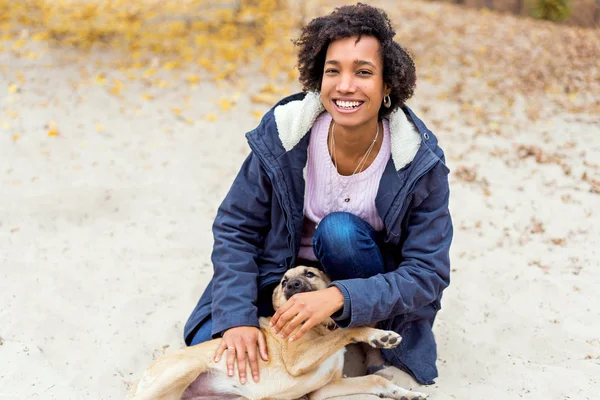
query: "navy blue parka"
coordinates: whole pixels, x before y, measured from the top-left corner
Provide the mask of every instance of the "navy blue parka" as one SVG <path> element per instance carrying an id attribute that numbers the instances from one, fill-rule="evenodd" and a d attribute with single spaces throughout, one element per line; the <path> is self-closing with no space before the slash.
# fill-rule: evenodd
<path id="1" fill-rule="evenodd" d="M 379 322 L 379 328 L 398 332 L 403 337 L 399 348 L 381 351 L 386 360 L 408 372 L 420 383 L 431 384 L 437 375 L 436 363 L 437 353 L 432 328 L 435 317 L 440 307 L 442 292 L 449 284 L 449 252 L 453 231 L 448 205 L 449 196 L 448 173 L 442 149 L 438 146 L 436 137 L 408 107 L 400 107 L 389 116 L 392 153 L 380 182 L 376 198 L 376 208 L 385 225 L 385 239 L 381 247 L 387 272 L 367 279 L 354 279 L 332 282 L 344 294 L 344 308 L 335 321 L 340 327 L 364 326 Z M 324 109 L 317 93 L 299 93 L 282 100 L 265 115 L 257 128 L 246 134 L 251 150 L 219 209 L 213 225 L 214 243 L 212 257 L 214 275 L 186 324 L 184 335 L 187 344 L 198 326 L 208 318 L 212 318 L 212 333 L 215 338 L 229 328 L 245 325 L 258 327 L 257 300 L 259 291 L 278 282 L 288 268 L 295 266 L 304 218 L 305 169 L 307 162 L 311 126 Z"/>

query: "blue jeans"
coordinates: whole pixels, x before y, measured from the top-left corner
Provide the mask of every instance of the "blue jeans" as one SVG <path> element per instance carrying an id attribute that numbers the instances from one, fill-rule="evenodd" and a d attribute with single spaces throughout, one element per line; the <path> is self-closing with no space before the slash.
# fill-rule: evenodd
<path id="1" fill-rule="evenodd" d="M 335 212 L 326 216 L 319 224 L 313 237 L 313 250 L 319 262 L 317 263 L 304 260 L 298 260 L 297 264 L 312 265 L 321 268 L 333 280 L 342 280 L 356 278 L 367 278 L 385 272 L 383 257 L 379 247 L 381 240 L 380 234 L 373 229 L 370 224 L 359 217 L 345 212 Z M 194 345 L 211 339 L 212 322 L 210 318 L 201 325 L 189 345 Z M 259 300 L 259 316 L 266 316 L 266 305 L 261 305 Z M 264 297 L 270 298 L 270 294 Z"/>

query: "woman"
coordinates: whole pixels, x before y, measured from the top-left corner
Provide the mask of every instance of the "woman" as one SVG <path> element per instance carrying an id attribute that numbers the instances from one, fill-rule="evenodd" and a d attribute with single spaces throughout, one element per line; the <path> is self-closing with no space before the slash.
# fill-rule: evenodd
<path id="1" fill-rule="evenodd" d="M 449 250 L 453 229 L 448 209 L 448 170 L 436 138 L 403 102 L 412 96 L 416 78 L 413 60 L 393 39 L 395 33 L 387 16 L 373 7 L 362 4 L 338 8 L 330 15 L 314 19 L 303 30 L 295 45 L 299 46 L 300 79 L 305 92 L 284 99 L 265 115 L 258 127 L 246 135 L 251 151 L 220 208 L 213 227 L 215 240 L 213 252 L 214 276 L 185 326 L 185 342 L 191 345 L 222 336 L 222 343 L 215 357 L 220 358 L 225 349 L 231 377 L 237 361 L 240 383 L 246 383 L 246 359 L 253 379 L 259 380 L 257 357 L 268 358 L 264 338 L 258 329 L 258 316 L 272 316 L 271 292 L 287 269 L 301 264 L 319 266 L 335 281 L 325 290 L 294 295 L 272 318 L 273 329 L 284 337 L 300 328 L 289 340 L 296 339 L 313 326 L 331 316 L 341 328 L 377 324 L 382 328 L 398 332 L 404 339 L 398 348 L 382 352 L 385 360 L 411 374 L 421 384 L 431 384 L 436 376 L 436 348 L 432 328 L 443 290 L 449 285 Z"/>

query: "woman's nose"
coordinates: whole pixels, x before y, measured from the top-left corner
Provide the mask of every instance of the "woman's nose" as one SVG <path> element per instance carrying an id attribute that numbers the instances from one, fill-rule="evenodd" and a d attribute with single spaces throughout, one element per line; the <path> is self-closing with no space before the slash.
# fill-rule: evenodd
<path id="1" fill-rule="evenodd" d="M 353 76 L 349 74 L 343 74 L 340 76 L 340 80 L 337 86 L 337 90 L 342 93 L 354 92 L 355 91 L 355 87 L 353 81 Z"/>

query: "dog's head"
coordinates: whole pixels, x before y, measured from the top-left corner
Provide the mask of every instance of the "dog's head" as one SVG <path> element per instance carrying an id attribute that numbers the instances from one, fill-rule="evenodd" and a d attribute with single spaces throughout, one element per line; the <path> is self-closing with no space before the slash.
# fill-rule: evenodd
<path id="1" fill-rule="evenodd" d="M 287 271 L 284 275 L 279 285 L 274 289 L 272 298 L 274 310 L 276 310 L 295 294 L 299 293 L 319 290 L 327 288 L 331 281 L 323 272 L 316 268 L 303 266 L 298 266 Z"/>

